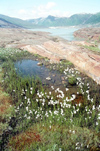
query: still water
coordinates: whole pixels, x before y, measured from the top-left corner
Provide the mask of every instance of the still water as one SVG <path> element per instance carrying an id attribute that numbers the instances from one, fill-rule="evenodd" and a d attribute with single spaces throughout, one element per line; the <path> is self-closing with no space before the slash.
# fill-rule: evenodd
<path id="1" fill-rule="evenodd" d="M 45 28 L 41 29 L 43 28 L 37 29 L 30 29 L 33 31 L 39 31 L 48 32 L 53 36 L 58 36 L 67 40 L 72 41 L 77 40 L 79 39 L 76 39 L 73 35 L 74 32 L 80 28 L 78 27 L 52 27 L 48 28 Z"/>
<path id="2" fill-rule="evenodd" d="M 49 83 L 54 84 L 58 84 L 56 85 L 62 84 L 61 77 L 62 76 L 59 72 L 58 74 L 57 71 L 51 71 L 43 65 L 42 66 L 38 66 L 38 61 L 32 60 L 28 59 L 30 60 L 25 59 L 27 60 L 22 60 L 15 63 L 15 67 L 17 70 L 17 72 L 23 76 L 31 76 L 38 77 L 36 76 L 40 77 L 40 78 L 42 82 L 42 83 L 51 84 Z M 47 77 L 49 77 L 52 79 L 50 80 L 46 80 Z"/>
<path id="3" fill-rule="evenodd" d="M 26 59 L 19 61 L 18 60 L 15 64 L 15 66 L 17 73 L 21 74 L 21 76 L 32 76 L 36 77 L 38 76 L 41 80 L 42 84 L 47 86 L 49 89 L 53 84 L 54 88 L 58 88 L 58 87 L 65 92 L 65 88 L 67 86 L 68 88 L 68 82 L 67 80 L 63 82 L 65 82 L 65 87 L 64 85 L 62 82 L 62 80 L 64 76 L 64 74 L 60 74 L 59 72 L 55 71 L 56 70 L 51 71 L 43 65 L 41 66 L 36 65 L 38 64 L 38 61 L 33 60 L 29 59 L 24 60 Z M 70 93 L 75 93 L 77 90 L 77 88 L 72 86 L 72 88 L 70 85 Z M 50 79 L 51 80 L 47 80 L 48 76 Z"/>

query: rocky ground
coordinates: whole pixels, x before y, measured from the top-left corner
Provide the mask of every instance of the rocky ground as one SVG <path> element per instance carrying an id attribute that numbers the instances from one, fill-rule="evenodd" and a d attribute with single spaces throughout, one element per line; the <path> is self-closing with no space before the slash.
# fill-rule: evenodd
<path id="1" fill-rule="evenodd" d="M 19 29 L 5 29 L 1 28 L 0 31 L 0 47 L 13 48 L 18 48 L 23 50 L 27 50 L 32 53 L 38 54 L 45 57 L 49 58 L 51 61 L 52 62 L 58 62 L 62 59 L 66 59 L 70 61 L 80 70 L 85 73 L 92 78 L 99 84 L 100 84 L 100 55 L 99 55 L 87 50 L 87 49 L 82 46 L 85 45 L 91 46 L 93 44 L 83 41 L 73 42 L 69 42 L 59 37 L 53 37 L 48 34 L 50 33 L 42 32 L 35 32 L 27 30 Z"/>
<path id="2" fill-rule="evenodd" d="M 100 43 L 100 27 L 96 28 L 84 28 L 77 30 L 79 31 L 74 32 L 74 36 L 80 38 L 84 38 L 86 40 L 99 41 Z"/>

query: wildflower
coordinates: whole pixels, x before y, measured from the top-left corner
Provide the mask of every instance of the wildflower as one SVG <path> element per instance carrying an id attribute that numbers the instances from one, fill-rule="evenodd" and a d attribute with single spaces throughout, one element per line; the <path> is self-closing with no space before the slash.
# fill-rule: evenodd
<path id="1" fill-rule="evenodd" d="M 27 99 L 26 95 L 25 98 L 26 99 Z"/>
<path id="2" fill-rule="evenodd" d="M 49 127 L 51 130 L 51 125 Z"/>
<path id="3" fill-rule="evenodd" d="M 36 103 L 37 102 L 40 100 L 36 99 Z"/>
<path id="4" fill-rule="evenodd" d="M 51 95 L 51 91 L 50 90 L 49 95 Z"/>
<path id="5" fill-rule="evenodd" d="M 100 117 L 97 118 L 100 120 Z"/>
<path id="6" fill-rule="evenodd" d="M 30 102 L 30 98 L 28 98 L 27 104 L 28 104 L 32 103 Z"/>
<path id="7" fill-rule="evenodd" d="M 89 93 L 89 90 L 87 90 L 86 93 Z"/>
<path id="8" fill-rule="evenodd" d="M 96 122 L 96 125 L 98 125 L 98 122 Z"/>
<path id="9" fill-rule="evenodd" d="M 66 88 L 66 92 L 67 91 L 70 89 Z"/>
<path id="10" fill-rule="evenodd" d="M 92 110 L 96 109 L 95 108 L 95 106 L 93 104 Z"/>
<path id="11" fill-rule="evenodd" d="M 24 117 L 27 117 L 27 114 L 25 114 Z"/>
<path id="12" fill-rule="evenodd" d="M 50 86 L 52 87 L 50 88 L 54 90 L 54 86 Z"/>
<path id="13" fill-rule="evenodd" d="M 72 133 L 75 134 L 75 130 L 73 130 Z"/>
<path id="14" fill-rule="evenodd" d="M 29 92 L 32 94 L 32 91 Z"/>
<path id="15" fill-rule="evenodd" d="M 27 112 L 28 111 L 28 107 L 26 107 Z"/>
<path id="16" fill-rule="evenodd" d="M 32 111 L 30 109 L 29 114 L 32 114 Z"/>
<path id="17" fill-rule="evenodd" d="M 30 119 L 30 115 L 29 117 L 26 118 L 29 119 Z"/>

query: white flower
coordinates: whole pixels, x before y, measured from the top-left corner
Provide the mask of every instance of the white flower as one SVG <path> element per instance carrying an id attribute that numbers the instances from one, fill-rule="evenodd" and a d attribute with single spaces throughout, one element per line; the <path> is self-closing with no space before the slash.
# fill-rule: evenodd
<path id="1" fill-rule="evenodd" d="M 89 90 L 87 90 L 86 93 L 89 93 Z"/>
<path id="2" fill-rule="evenodd" d="M 27 112 L 28 111 L 28 107 L 26 107 Z"/>
<path id="3" fill-rule="evenodd" d="M 95 105 L 93 105 L 92 110 L 96 109 L 95 108 Z"/>
<path id="4" fill-rule="evenodd" d="M 51 130 L 51 125 L 49 127 Z"/>
<path id="5" fill-rule="evenodd" d="M 100 117 L 97 118 L 100 120 Z"/>
<path id="6" fill-rule="evenodd" d="M 73 130 L 72 133 L 75 134 L 75 130 Z"/>
<path id="7" fill-rule="evenodd" d="M 32 111 L 30 109 L 29 114 L 32 114 Z"/>
<path id="8" fill-rule="evenodd" d="M 26 99 L 27 99 L 26 95 L 25 98 Z"/>
<path id="9" fill-rule="evenodd" d="M 51 95 L 51 91 L 50 90 L 49 95 Z"/>
<path id="10" fill-rule="evenodd" d="M 96 122 L 96 125 L 98 125 L 98 122 Z"/>
<path id="11" fill-rule="evenodd" d="M 32 94 L 32 91 L 29 92 Z"/>
<path id="12" fill-rule="evenodd" d="M 70 89 L 66 88 L 66 92 L 67 91 Z"/>
<path id="13" fill-rule="evenodd" d="M 50 86 L 52 87 L 50 88 L 54 90 L 54 86 Z"/>
<path id="14" fill-rule="evenodd" d="M 36 99 L 36 103 L 37 102 L 40 100 Z"/>
<path id="15" fill-rule="evenodd" d="M 26 118 L 29 119 L 30 119 L 30 115 L 29 117 Z"/>
<path id="16" fill-rule="evenodd" d="M 27 114 L 25 114 L 24 117 L 27 117 Z"/>

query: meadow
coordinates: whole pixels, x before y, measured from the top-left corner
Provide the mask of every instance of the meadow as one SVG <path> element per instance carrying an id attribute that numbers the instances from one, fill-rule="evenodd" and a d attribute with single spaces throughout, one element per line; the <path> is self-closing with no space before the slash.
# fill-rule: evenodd
<path id="1" fill-rule="evenodd" d="M 28 52 L 17 49 L 5 48 L 0 48 L 0 75 L 2 75 L 0 79 L 0 85 L 5 93 L 11 100 L 7 107 L 7 111 L 4 115 L 0 113 L 0 142 L 1 150 L 10 151 L 72 151 L 76 150 L 85 151 L 96 151 L 100 150 L 100 86 L 98 85 L 91 79 L 81 73 L 68 61 L 63 60 L 58 64 L 51 64 L 47 58 L 43 58 L 37 55 L 33 55 Z M 58 87 L 57 89 L 53 84 L 49 90 L 46 86 L 43 86 L 42 82 L 39 77 L 29 76 L 24 77 L 17 73 L 14 64 L 17 60 L 21 60 L 25 58 L 31 58 L 41 60 L 45 60 L 44 65 L 48 67 L 50 71 L 55 70 L 58 72 L 63 73 L 68 85 L 64 85 L 65 89 L 65 93 Z M 76 86 L 76 93 L 70 93 L 70 87 Z"/>

